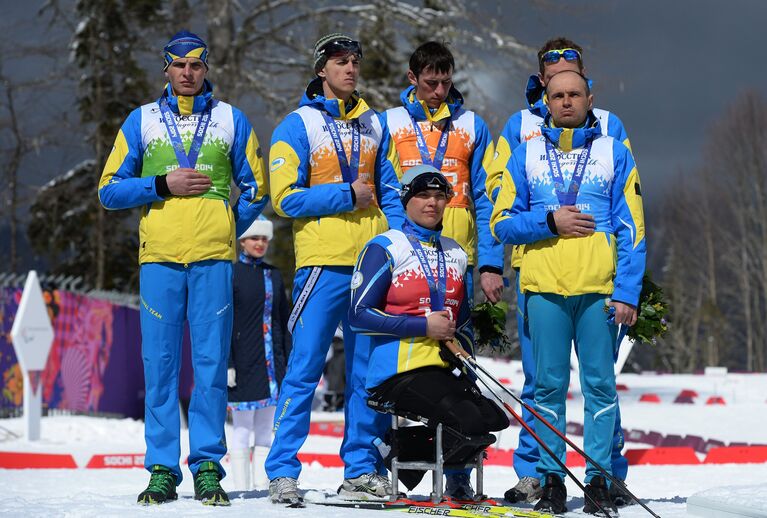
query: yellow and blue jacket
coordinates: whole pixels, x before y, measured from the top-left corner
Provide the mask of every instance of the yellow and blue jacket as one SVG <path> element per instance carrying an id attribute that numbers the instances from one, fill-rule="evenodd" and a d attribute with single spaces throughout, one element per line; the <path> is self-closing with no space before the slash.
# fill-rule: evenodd
<path id="1" fill-rule="evenodd" d="M 99 200 L 106 209 L 113 210 L 141 207 L 139 263 L 157 262 L 188 263 L 211 259 L 235 261 L 236 255 L 235 236 L 245 231 L 268 202 L 268 190 L 259 142 L 246 116 L 238 109 L 213 97 L 212 87 L 206 79 L 202 94 L 192 97 L 173 95 L 170 86 L 166 86 L 167 99 L 187 153 L 199 120 L 207 104 L 211 102 L 211 117 L 195 168 L 212 179 L 212 187 L 200 196 L 160 196 L 156 184 L 158 176 L 167 174 L 178 167 L 178 162 L 157 102 L 144 105 L 131 112 L 119 131 L 99 182 Z M 230 185 L 233 179 L 242 192 L 237 203 L 230 207 Z"/>
<path id="2" fill-rule="evenodd" d="M 463 97 L 457 89 L 452 88 L 448 98 L 438 109 L 432 112 L 424 102 L 415 97 L 415 87 L 411 86 L 400 94 L 402 105 L 385 111 L 386 121 L 403 171 L 422 163 L 412 119 L 418 123 L 432 158 L 439 143 L 445 122 L 449 117 L 451 126 L 441 171 L 451 183 L 455 194 L 446 207 L 443 222 L 443 235 L 457 241 L 469 255 L 469 264 L 478 266 L 480 270 L 489 268 L 501 274 L 503 270 L 503 246 L 496 242 L 489 230 L 489 221 L 492 210 L 492 203 L 485 193 L 486 169 L 491 163 L 494 151 L 492 137 L 485 122 L 474 112 L 463 108 Z"/>
<path id="3" fill-rule="evenodd" d="M 456 338 L 466 351 L 473 353 L 473 335 L 470 322 L 470 312 L 464 280 L 468 264 L 467 254 L 454 240 L 441 235 L 439 230 L 426 229 L 408 220 L 423 249 L 431 271 L 425 273 L 408 239 L 402 230 L 390 230 L 376 237 L 367 244 L 358 259 L 352 279 L 352 301 L 349 311 L 349 323 L 354 331 L 372 336 L 374 345 L 370 357 L 365 388 L 374 388 L 394 375 L 427 366 L 450 367 L 440 356 L 440 343 L 426 335 L 427 316 L 431 310 L 430 290 L 425 275 L 435 276 L 438 268 L 436 243 L 440 242 L 445 258 L 446 277 L 444 308 L 456 324 Z"/>
<path id="4" fill-rule="evenodd" d="M 531 75 L 528 80 L 525 92 L 528 107 L 512 115 L 505 125 L 499 137 L 494 159 L 487 171 L 486 184 L 486 190 L 491 200 L 495 201 L 500 184 L 504 166 L 508 161 L 513 150 L 522 143 L 536 137 L 541 136 L 544 119 L 549 112 L 545 100 L 545 91 L 537 75 Z M 600 122 L 600 127 L 603 135 L 610 136 L 621 142 L 631 151 L 630 142 L 622 122 L 614 113 L 600 109 L 592 109 L 593 113 Z M 519 269 L 521 263 L 521 257 L 524 247 L 516 245 L 513 252 L 511 262 L 512 267 Z M 590 87 L 593 82 L 589 81 Z"/>
<path id="5" fill-rule="evenodd" d="M 274 209 L 280 216 L 294 218 L 293 228 L 296 268 L 327 265 L 353 266 L 365 242 L 390 228 L 400 228 L 405 215 L 399 197 L 400 166 L 384 119 L 355 94 L 347 106 L 339 99 L 327 99 L 322 94 L 321 80 L 317 78 L 310 83 L 297 109 L 286 117 L 273 132 L 270 153 L 270 183 Z M 352 121 L 357 119 L 360 129 L 360 152 L 358 177 L 364 180 L 376 194 L 373 202 L 367 209 L 355 209 L 351 183 L 344 182 L 334 144 L 321 112 L 329 114 L 336 122 L 347 158 L 351 156 Z"/>
<path id="6" fill-rule="evenodd" d="M 639 298 L 646 259 L 645 231 L 640 180 L 631 152 L 622 142 L 602 134 L 599 120 L 591 113 L 585 127 L 570 129 L 549 127 L 549 115 L 542 127 L 542 136 L 532 138 L 515 149 L 505 164 L 491 219 L 491 228 L 497 239 L 503 243 L 526 246 L 521 259 L 520 286 L 522 292 L 551 293 L 568 296 L 596 293 L 611 295 L 612 299 L 636 306 Z M 576 162 L 589 138 L 592 142 L 591 154 L 582 179 L 576 205 L 581 211 L 593 215 L 596 225 L 595 233 L 586 237 L 576 238 L 558 237 L 549 227 L 546 216 L 560 207 L 546 153 L 546 138 L 555 146 L 566 186 L 572 178 Z"/>

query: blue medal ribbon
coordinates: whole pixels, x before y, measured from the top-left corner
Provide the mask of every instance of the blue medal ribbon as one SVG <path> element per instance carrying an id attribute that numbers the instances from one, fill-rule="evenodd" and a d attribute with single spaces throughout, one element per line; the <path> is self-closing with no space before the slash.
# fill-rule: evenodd
<path id="1" fill-rule="evenodd" d="M 564 181 L 558 157 L 554 147 L 547 137 L 546 142 L 546 154 L 558 199 L 561 206 L 575 206 L 580 186 L 585 169 L 589 159 L 592 145 L 592 139 L 587 140 L 586 144 L 578 157 L 571 181 L 567 192 L 564 188 Z"/>
<path id="2" fill-rule="evenodd" d="M 322 113 L 324 118 L 334 145 L 338 158 L 341 172 L 344 182 L 348 183 L 352 183 L 357 179 L 358 175 L 360 155 L 360 127 L 358 119 L 352 119 L 350 122 L 352 129 L 352 139 L 351 160 L 347 160 L 346 155 L 336 122 L 329 114 L 323 111 Z"/>
<path id="3" fill-rule="evenodd" d="M 174 115 L 168 104 L 167 95 L 167 91 L 158 103 L 161 111 L 168 135 L 176 155 L 179 167 L 194 169 L 211 117 L 211 103 L 208 102 L 198 122 L 188 154 L 186 152 L 176 124 Z"/>
<path id="4" fill-rule="evenodd" d="M 437 272 L 436 279 L 429 264 L 424 250 L 411 225 L 406 221 L 403 226 L 403 230 L 411 245 L 418 259 L 427 282 L 430 294 L 430 303 L 432 312 L 443 311 L 446 294 L 446 283 L 447 279 L 446 264 L 445 258 L 440 239 L 436 239 L 435 247 L 437 251 Z"/>
<path id="5" fill-rule="evenodd" d="M 451 122 L 451 117 L 445 118 L 445 124 L 442 130 L 441 136 L 433 159 L 431 158 L 425 138 L 415 118 L 411 114 L 411 119 L 416 137 L 416 141 L 421 157 L 422 163 L 426 165 L 431 165 L 441 172 L 442 164 L 447 148 L 449 133 Z"/>

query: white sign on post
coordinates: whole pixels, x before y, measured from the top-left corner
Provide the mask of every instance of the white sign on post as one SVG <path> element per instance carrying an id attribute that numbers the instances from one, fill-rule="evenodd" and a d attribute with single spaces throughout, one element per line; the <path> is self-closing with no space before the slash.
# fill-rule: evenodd
<path id="1" fill-rule="evenodd" d="M 40 386 L 41 374 L 45 367 L 50 349 L 54 338 L 54 332 L 36 273 L 33 269 L 28 275 L 11 332 L 11 338 L 23 375 L 24 384 L 23 407 L 26 437 L 30 442 L 40 439 L 40 423 L 42 408 L 42 390 Z"/>

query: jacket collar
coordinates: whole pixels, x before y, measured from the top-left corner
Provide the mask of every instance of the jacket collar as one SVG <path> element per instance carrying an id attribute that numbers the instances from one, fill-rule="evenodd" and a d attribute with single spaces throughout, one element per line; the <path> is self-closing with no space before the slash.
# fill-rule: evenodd
<path id="1" fill-rule="evenodd" d="M 240 263 L 251 265 L 256 264 L 254 265 L 259 265 L 263 262 L 263 258 L 255 258 L 247 254 L 244 250 L 240 252 L 238 259 Z"/>
<path id="2" fill-rule="evenodd" d="M 439 108 L 432 113 L 425 102 L 417 99 L 415 93 L 415 86 L 411 85 L 401 93 L 400 99 L 407 112 L 417 121 L 421 121 L 426 120 L 432 122 L 436 122 L 453 116 L 460 110 L 464 102 L 462 94 L 453 86 L 452 86 L 447 99 L 443 102 Z"/>
<path id="3" fill-rule="evenodd" d="M 419 225 L 406 216 L 406 225 L 403 225 L 403 232 L 406 226 L 409 226 L 409 230 L 417 237 L 419 241 L 431 244 L 432 245 L 436 243 L 440 238 L 443 227 L 441 223 L 438 226 L 436 230 L 428 229 Z"/>
<path id="4" fill-rule="evenodd" d="M 324 96 L 322 85 L 322 79 L 318 77 L 309 83 L 301 100 L 298 106 L 310 106 L 322 111 L 326 112 L 332 117 L 336 119 L 349 120 L 358 118 L 370 109 L 366 102 L 359 95 L 355 90 L 348 103 L 344 104 L 342 100 L 338 98 L 333 98 L 329 99 Z"/>
<path id="5" fill-rule="evenodd" d="M 202 92 L 196 96 L 175 96 L 169 83 L 167 84 L 161 97 L 158 102 L 164 97 L 167 98 L 168 104 L 172 112 L 182 115 L 189 115 L 193 113 L 197 113 L 202 112 L 211 101 L 213 97 L 213 85 L 205 78 L 203 85 Z"/>
<path id="6" fill-rule="evenodd" d="M 542 128 L 542 134 L 548 140 L 557 148 L 565 152 L 568 152 L 575 148 L 579 148 L 584 146 L 588 140 L 592 140 L 601 136 L 601 129 L 600 122 L 590 110 L 583 126 L 576 128 L 562 128 L 552 127 L 551 115 L 547 113 Z"/>

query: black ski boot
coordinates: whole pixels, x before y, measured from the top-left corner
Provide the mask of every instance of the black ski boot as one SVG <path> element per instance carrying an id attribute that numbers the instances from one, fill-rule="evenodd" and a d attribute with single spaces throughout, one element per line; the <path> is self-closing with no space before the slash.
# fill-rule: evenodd
<path id="1" fill-rule="evenodd" d="M 604 476 L 594 476 L 591 480 L 585 487 L 585 492 L 584 496 L 585 500 L 583 511 L 588 514 L 602 514 L 599 508 L 596 504 L 597 503 L 605 510 L 609 512 L 612 516 L 617 516 L 618 511 L 610 497 L 608 487 Z"/>
<path id="2" fill-rule="evenodd" d="M 147 489 L 142 492 L 138 497 L 138 504 L 143 505 L 155 505 L 177 500 L 176 485 L 176 477 L 170 469 L 161 465 L 152 465 L 150 480 Z"/>
<path id="3" fill-rule="evenodd" d="M 562 514 L 567 512 L 566 504 L 567 496 L 566 486 L 558 475 L 550 473 L 546 476 L 541 498 L 535 506 L 533 510 L 537 511 L 548 512 L 554 514 Z"/>
<path id="4" fill-rule="evenodd" d="M 614 504 L 618 508 L 628 506 L 634 503 L 630 496 L 620 487 L 616 483 L 611 483 L 609 490 L 609 494 Z"/>

